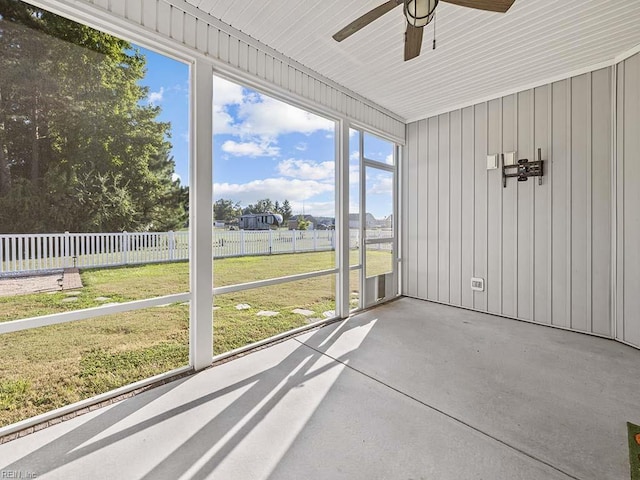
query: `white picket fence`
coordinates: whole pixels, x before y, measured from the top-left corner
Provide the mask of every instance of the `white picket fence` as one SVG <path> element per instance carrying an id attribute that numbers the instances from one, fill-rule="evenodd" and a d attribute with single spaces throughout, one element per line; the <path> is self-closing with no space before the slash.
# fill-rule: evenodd
<path id="1" fill-rule="evenodd" d="M 26 234 L 0 235 L 0 276 L 75 267 L 82 268 L 94 268 L 189 260 L 189 240 L 187 231 L 174 232 L 80 233 Z M 286 230 L 252 231 L 234 231 L 213 229 L 213 258 L 334 250 L 335 246 L 335 232 L 331 230 L 290 231 Z M 353 248 L 358 248 L 358 230 L 352 230 L 350 241 Z"/>

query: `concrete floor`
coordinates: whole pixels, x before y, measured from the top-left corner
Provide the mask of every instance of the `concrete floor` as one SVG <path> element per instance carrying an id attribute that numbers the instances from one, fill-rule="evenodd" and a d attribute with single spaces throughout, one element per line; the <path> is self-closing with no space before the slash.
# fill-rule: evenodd
<path id="1" fill-rule="evenodd" d="M 154 479 L 414 479 L 459 480 L 630 479 L 625 422 L 640 423 L 640 351 L 611 341 L 405 298 L 339 323 L 306 334 L 0 446 L 0 479 L 19 471 L 23 478 L 30 478 Z"/>

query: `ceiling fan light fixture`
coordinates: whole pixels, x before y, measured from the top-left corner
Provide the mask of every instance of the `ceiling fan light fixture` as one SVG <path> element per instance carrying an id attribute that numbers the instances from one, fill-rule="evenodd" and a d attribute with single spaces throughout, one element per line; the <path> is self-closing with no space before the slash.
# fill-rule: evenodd
<path id="1" fill-rule="evenodd" d="M 404 0 L 404 14 L 409 24 L 414 27 L 420 28 L 425 26 L 430 23 L 434 16 L 436 7 L 439 0 Z"/>

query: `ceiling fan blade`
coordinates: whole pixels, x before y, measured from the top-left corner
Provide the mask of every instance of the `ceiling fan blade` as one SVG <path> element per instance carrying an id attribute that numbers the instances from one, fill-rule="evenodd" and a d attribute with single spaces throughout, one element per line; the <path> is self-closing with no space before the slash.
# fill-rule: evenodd
<path id="1" fill-rule="evenodd" d="M 394 8 L 402 3 L 402 0 L 390 0 L 386 2 L 361 16 L 333 35 L 334 39 L 339 42 L 347 38 L 361 29 L 390 11 Z"/>
<path id="2" fill-rule="evenodd" d="M 516 0 L 441 0 L 444 2 L 466 7 L 489 11 L 504 13 L 507 12 L 512 5 Z"/>
<path id="3" fill-rule="evenodd" d="M 405 37 L 404 60 L 407 61 L 419 56 L 421 49 L 424 27 L 414 27 L 408 23 L 406 32 Z"/>

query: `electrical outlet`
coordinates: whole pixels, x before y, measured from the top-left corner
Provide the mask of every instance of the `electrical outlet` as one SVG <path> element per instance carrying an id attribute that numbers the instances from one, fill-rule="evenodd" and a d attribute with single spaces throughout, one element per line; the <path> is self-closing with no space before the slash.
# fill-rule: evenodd
<path id="1" fill-rule="evenodd" d="M 484 279 L 480 278 L 472 278 L 471 281 L 471 289 L 475 291 L 484 291 Z"/>

